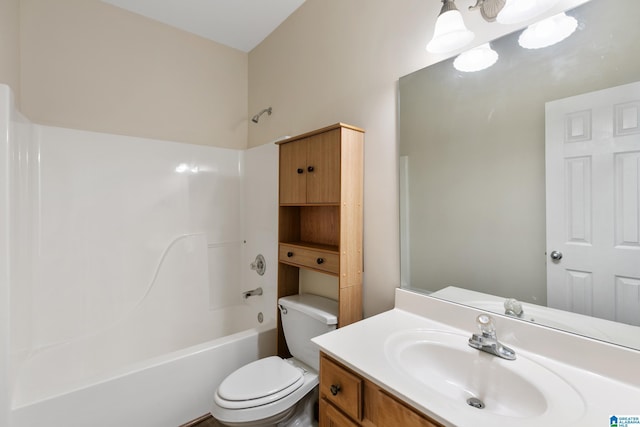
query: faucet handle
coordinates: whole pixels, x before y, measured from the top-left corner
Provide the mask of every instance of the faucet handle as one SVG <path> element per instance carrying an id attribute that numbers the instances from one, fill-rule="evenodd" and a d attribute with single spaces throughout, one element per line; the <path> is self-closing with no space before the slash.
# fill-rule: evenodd
<path id="1" fill-rule="evenodd" d="M 523 313 L 523 308 L 521 302 L 513 298 L 509 298 L 504 301 L 505 314 L 517 316 L 515 317 L 521 317 Z"/>
<path id="2" fill-rule="evenodd" d="M 496 332 L 492 317 L 487 314 L 481 314 L 477 316 L 477 321 L 478 327 L 482 333 L 483 337 L 489 337 L 496 338 Z"/>

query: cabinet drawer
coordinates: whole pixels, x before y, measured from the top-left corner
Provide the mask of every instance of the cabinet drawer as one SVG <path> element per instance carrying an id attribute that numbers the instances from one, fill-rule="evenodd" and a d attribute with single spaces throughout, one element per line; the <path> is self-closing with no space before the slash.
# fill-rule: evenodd
<path id="1" fill-rule="evenodd" d="M 362 420 L 362 398 L 363 380 L 325 357 L 321 357 L 320 364 L 320 393 L 322 397 L 340 409 L 349 416 L 358 421 Z"/>
<path id="2" fill-rule="evenodd" d="M 283 262 L 294 264 L 313 269 L 324 271 L 331 273 L 338 274 L 339 272 L 339 255 L 322 251 L 283 244 L 280 244 L 279 259 Z"/>

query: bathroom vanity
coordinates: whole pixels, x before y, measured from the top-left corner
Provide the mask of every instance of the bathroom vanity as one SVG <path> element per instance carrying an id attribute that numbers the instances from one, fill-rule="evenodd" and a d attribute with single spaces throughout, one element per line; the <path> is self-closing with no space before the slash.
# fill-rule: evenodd
<path id="1" fill-rule="evenodd" d="M 500 341 L 515 351 L 516 360 L 508 360 L 468 346 L 468 340 L 477 330 L 477 317 L 484 311 L 408 291 L 397 289 L 395 309 L 312 339 L 321 350 L 320 381 L 320 426 L 410 426 L 479 427 L 501 425 L 516 425 L 520 427 L 559 426 L 606 426 L 611 416 L 639 416 L 640 388 L 640 352 L 499 315 L 491 315 Z"/>
<path id="2" fill-rule="evenodd" d="M 379 386 L 354 372 L 322 352 L 320 360 L 320 427 L 394 426 L 413 427 L 440 427 L 440 424 L 422 414 L 391 395 Z"/>

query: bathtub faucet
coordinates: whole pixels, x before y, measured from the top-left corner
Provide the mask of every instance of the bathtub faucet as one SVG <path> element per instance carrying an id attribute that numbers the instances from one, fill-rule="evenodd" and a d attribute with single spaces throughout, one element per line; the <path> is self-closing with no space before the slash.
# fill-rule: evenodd
<path id="1" fill-rule="evenodd" d="M 249 291 L 243 292 L 243 297 L 244 299 L 248 299 L 249 297 L 254 296 L 262 295 L 263 293 L 263 289 L 260 287 L 257 288 Z"/>

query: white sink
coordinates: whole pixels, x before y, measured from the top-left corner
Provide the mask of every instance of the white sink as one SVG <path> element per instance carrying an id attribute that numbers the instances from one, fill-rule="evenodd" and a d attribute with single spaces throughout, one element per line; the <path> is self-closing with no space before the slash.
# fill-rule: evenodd
<path id="1" fill-rule="evenodd" d="M 517 359 L 511 361 L 471 348 L 468 344 L 468 336 L 444 331 L 419 329 L 399 332 L 392 335 L 385 341 L 385 353 L 390 364 L 409 381 L 417 383 L 434 394 L 434 398 L 444 398 L 450 406 L 459 407 L 459 411 L 475 411 L 472 415 L 482 418 L 491 418 L 505 425 L 517 421 L 530 421 L 536 425 L 561 425 L 579 418 L 586 409 L 583 400 L 573 387 L 553 372 L 516 351 Z M 478 409 L 479 401 L 484 407 Z"/>

